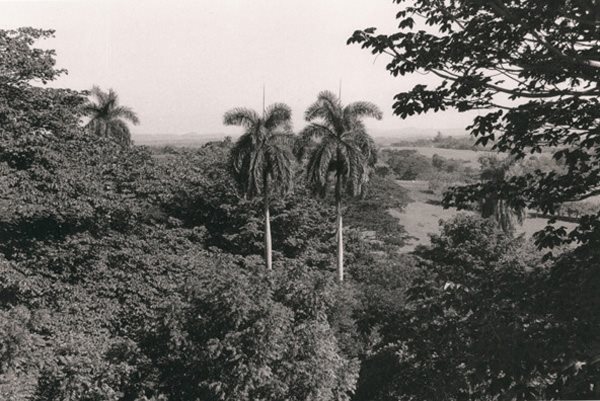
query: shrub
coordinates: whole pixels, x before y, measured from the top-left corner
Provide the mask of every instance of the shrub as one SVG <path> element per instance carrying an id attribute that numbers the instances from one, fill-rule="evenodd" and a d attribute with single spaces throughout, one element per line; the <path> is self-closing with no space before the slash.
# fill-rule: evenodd
<path id="1" fill-rule="evenodd" d="M 327 301 L 329 284 L 320 289 L 300 286 L 291 287 L 298 296 L 304 293 L 309 298 L 281 296 L 290 293 L 278 289 L 278 285 L 284 285 L 288 280 L 272 280 L 262 273 L 253 269 L 245 270 L 222 266 L 206 270 L 188 286 L 188 297 L 185 302 L 171 305 L 145 343 L 147 351 L 158 370 L 160 391 L 174 399 L 233 400 L 282 400 L 348 400 L 353 389 L 357 373 L 356 362 L 348 359 L 341 353 L 338 342 L 327 315 Z"/>

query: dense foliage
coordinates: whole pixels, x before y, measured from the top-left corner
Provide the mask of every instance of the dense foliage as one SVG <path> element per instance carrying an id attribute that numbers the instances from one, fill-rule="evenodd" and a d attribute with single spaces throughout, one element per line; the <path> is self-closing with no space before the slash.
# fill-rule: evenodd
<path id="1" fill-rule="evenodd" d="M 503 160 L 486 164 L 478 180 L 468 185 L 458 185 L 445 195 L 445 206 L 469 207 L 479 202 L 486 215 L 504 216 L 528 208 L 544 214 L 555 215 L 565 202 L 583 200 L 598 194 L 599 171 L 598 154 L 598 81 L 600 76 L 598 16 L 598 3 L 586 1 L 480 1 L 394 0 L 399 6 L 397 32 L 379 35 L 374 27 L 355 32 L 348 42 L 390 57 L 386 68 L 394 77 L 427 72 L 439 78 L 430 85 L 419 84 L 395 96 L 394 113 L 403 118 L 416 114 L 454 109 L 459 111 L 484 110 L 468 128 L 477 143 L 511 155 L 508 163 L 527 164 L 526 155 L 547 152 L 559 168 L 510 169 Z M 560 226 L 548 226 L 535 237 L 540 248 L 572 243 L 571 247 L 546 265 L 530 250 L 524 250 L 513 240 L 475 222 L 463 221 L 448 223 L 440 236 L 432 238 L 432 249 L 418 251 L 425 272 L 411 287 L 407 308 L 392 322 L 387 339 L 361 373 L 358 397 L 362 399 L 475 399 L 598 398 L 599 325 L 586 314 L 598 305 L 598 297 L 586 293 L 587 283 L 597 283 L 598 214 L 594 213 L 578 218 L 579 225 L 570 232 Z M 586 294 L 585 300 L 579 297 L 578 287 Z"/>
<path id="2" fill-rule="evenodd" d="M 152 149 L 125 145 L 113 136 L 99 136 L 81 126 L 85 93 L 34 86 L 32 80 L 49 81 L 57 76 L 52 51 L 32 48 L 36 40 L 50 36 L 52 32 L 29 29 L 0 32 L 0 262 L 0 399 L 12 401 L 41 401 L 328 400 L 457 400 L 468 399 L 599 398 L 599 251 L 590 245 L 567 249 L 557 259 L 545 260 L 528 242 L 503 231 L 491 220 L 461 216 L 442 225 L 442 232 L 413 254 L 398 254 L 405 232 L 386 210 L 403 207 L 408 200 L 391 175 L 374 168 L 375 156 L 368 137 L 341 132 L 348 159 L 332 157 L 325 142 L 312 157 L 315 175 L 341 170 L 351 193 L 360 183 L 363 197 L 349 198 L 343 211 L 331 196 L 320 199 L 310 197 L 311 177 L 299 172 L 290 176 L 295 191 L 272 200 L 270 206 L 274 251 L 272 272 L 265 269 L 261 256 L 264 251 L 263 199 L 245 199 L 231 175 L 231 140 L 216 142 L 199 149 Z M 347 280 L 340 284 L 333 273 L 336 258 L 335 207 L 345 218 Z M 452 160 L 437 158 L 431 168 L 443 171 L 457 167 Z M 354 105 L 355 118 L 368 112 L 367 102 Z M 368 170 L 368 177 L 354 176 L 355 168 Z M 347 163 L 372 161 L 352 168 Z M 315 106 L 313 115 L 325 115 Z"/>
<path id="3" fill-rule="evenodd" d="M 431 400 L 466 399 L 470 400 L 495 399 L 593 399 L 598 397 L 598 351 L 597 318 L 591 315 L 600 305 L 600 297 L 588 291 L 600 280 L 597 251 L 575 251 L 567 253 L 555 263 L 543 263 L 531 244 L 504 234 L 492 221 L 460 216 L 455 220 L 445 224 L 440 235 L 432 236 L 432 247 L 418 249 L 419 271 L 408 292 L 408 304 L 384 323 L 380 330 L 383 340 L 368 354 L 360 375 L 357 400 L 393 400 L 402 399 Z"/>
<path id="4" fill-rule="evenodd" d="M 484 146 L 476 144 L 476 140 L 469 136 L 445 136 L 439 131 L 436 136 L 432 138 L 424 138 L 409 140 L 403 140 L 394 142 L 389 146 L 402 147 L 433 147 L 445 149 L 470 150 L 476 151 L 485 149 Z"/>
<path id="5" fill-rule="evenodd" d="M 66 89 L 53 89 L 31 85 L 35 82 L 46 83 L 65 73 L 65 70 L 55 68 L 54 50 L 33 48 L 35 41 L 52 37 L 54 31 L 29 28 L 21 28 L 17 30 L 0 30 L 0 104 L 0 131 L 3 139 L 27 133 L 46 131 L 67 130 L 79 121 L 81 106 L 85 100 L 78 92 Z"/>
<path id="6" fill-rule="evenodd" d="M 361 221 L 357 212 L 350 227 L 347 252 L 349 267 L 362 281 L 339 287 L 330 272 L 334 259 L 333 205 L 310 196 L 302 173 L 291 176 L 296 193 L 271 200 L 275 272 L 267 274 L 258 255 L 263 252 L 260 199 L 244 199 L 231 177 L 229 162 L 232 141 L 209 144 L 201 149 L 152 149 L 124 146 L 120 136 L 100 135 L 81 126 L 87 94 L 32 86 L 28 78 L 54 78 L 52 51 L 32 51 L 33 40 L 52 33 L 27 29 L 1 33 L 7 47 L 16 53 L 4 61 L 22 81 L 3 80 L 3 118 L 32 117 L 19 119 L 20 125 L 3 124 L 0 160 L 2 194 L 0 228 L 0 395 L 7 400 L 87 400 L 266 399 L 328 400 L 349 399 L 353 393 L 370 323 L 359 333 L 357 321 L 367 321 L 368 308 L 382 308 L 372 297 L 356 297 L 360 285 L 376 286 L 360 266 L 374 258 L 360 232 L 372 223 Z M 385 198 L 400 208 L 405 200 L 374 187 L 369 196 Z M 377 221 L 395 221 L 381 208 Z M 408 282 L 399 273 L 401 288 Z"/>
<path id="7" fill-rule="evenodd" d="M 384 153 L 385 160 L 390 169 L 396 176 L 399 180 L 409 180 L 422 179 L 432 173 L 432 162 L 426 157 L 420 154 L 416 150 L 410 149 L 403 149 L 401 150 L 386 150 Z"/>
<path id="8" fill-rule="evenodd" d="M 562 202 L 582 200 L 599 194 L 600 162 L 599 116 L 600 43 L 598 4 L 594 1 L 574 1 L 500 0 L 484 1 L 394 0 L 398 5 L 398 31 L 390 34 L 377 34 L 375 27 L 356 32 L 348 41 L 357 43 L 377 54 L 386 54 L 391 57 L 386 69 L 394 76 L 403 76 L 417 72 L 434 74 L 439 80 L 431 86 L 418 83 L 409 91 L 395 95 L 394 112 L 403 118 L 416 114 L 451 109 L 461 111 L 484 110 L 468 128 L 479 144 L 493 143 L 493 148 L 521 159 L 528 153 L 538 153 L 545 149 L 550 151 L 554 159 L 564 162 L 564 170 L 560 172 L 533 171 L 527 174 L 512 176 L 501 182 L 481 183 L 461 187 L 448 194 L 446 205 L 464 205 L 493 193 L 516 208 L 526 207 L 553 214 Z M 599 237 L 597 213 L 580 217 L 580 224 L 569 233 L 563 228 L 548 228 L 538 236 L 538 243 L 543 247 L 572 242 L 588 242 L 596 244 Z"/>

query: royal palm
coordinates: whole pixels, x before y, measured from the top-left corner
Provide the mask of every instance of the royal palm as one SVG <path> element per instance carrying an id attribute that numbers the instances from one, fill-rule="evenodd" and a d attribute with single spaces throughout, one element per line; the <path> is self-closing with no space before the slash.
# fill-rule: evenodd
<path id="1" fill-rule="evenodd" d="M 139 120 L 135 112 L 128 107 L 119 105 L 118 96 L 115 91 L 111 89 L 107 92 L 102 91 L 99 87 L 94 86 L 90 92 L 94 101 L 88 102 L 84 107 L 84 112 L 90 119 L 86 126 L 87 129 L 99 136 L 106 137 L 111 137 L 121 144 L 126 146 L 131 144 L 131 135 L 127 121 L 137 125 Z"/>
<path id="2" fill-rule="evenodd" d="M 377 106 L 369 102 L 354 102 L 344 107 L 341 102 L 333 93 L 326 91 L 319 94 L 317 101 L 306 110 L 305 117 L 310 124 L 302 131 L 300 138 L 301 144 L 299 148 L 308 150 L 307 175 L 308 181 L 315 193 L 325 196 L 330 186 L 330 182 L 333 174 L 337 222 L 337 258 L 338 280 L 343 282 L 344 276 L 342 201 L 344 192 L 352 197 L 361 194 L 369 178 L 370 171 L 376 161 L 376 148 L 373 140 L 367 132 L 362 119 L 366 117 L 381 119 L 383 115 Z M 314 143 L 313 139 L 319 140 Z"/>
<path id="3" fill-rule="evenodd" d="M 262 195 L 265 228 L 264 233 L 265 261 L 268 270 L 272 269 L 272 252 L 269 203 L 271 194 L 284 194 L 292 188 L 294 159 L 291 149 L 293 137 L 291 130 L 291 110 L 287 105 L 278 103 L 268 107 L 261 116 L 255 111 L 243 108 L 236 108 L 224 114 L 224 124 L 242 126 L 245 130 L 233 147 L 230 154 L 230 165 L 233 176 L 244 195 L 249 198 Z"/>

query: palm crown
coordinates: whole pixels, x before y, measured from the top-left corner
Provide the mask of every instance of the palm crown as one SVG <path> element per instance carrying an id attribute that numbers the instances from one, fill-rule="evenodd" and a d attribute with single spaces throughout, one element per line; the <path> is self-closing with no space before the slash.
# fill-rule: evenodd
<path id="1" fill-rule="evenodd" d="M 291 131 L 291 110 L 287 105 L 278 103 L 269 106 L 262 117 L 253 110 L 242 108 L 233 109 L 224 115 L 224 125 L 236 125 L 244 127 L 245 131 L 232 148 L 230 156 L 230 164 L 235 180 L 244 194 L 250 198 L 264 193 L 267 183 L 270 191 L 286 192 L 291 188 L 293 181 L 293 155 L 291 151 L 291 145 L 293 138 Z"/>
<path id="2" fill-rule="evenodd" d="M 361 193 L 365 184 L 368 180 L 369 170 L 376 162 L 377 158 L 375 143 L 366 131 L 362 118 L 371 117 L 378 119 L 382 119 L 382 114 L 377 106 L 369 102 L 355 102 L 343 107 L 339 99 L 332 92 L 326 91 L 320 93 L 316 102 L 307 109 L 304 117 L 311 123 L 302 131 L 299 145 L 296 146 L 297 156 L 302 157 L 306 148 L 310 147 L 313 139 L 321 139 L 318 143 L 312 146 L 309 157 L 307 168 L 308 179 L 314 191 L 324 196 L 329 184 L 330 173 L 334 172 L 340 175 L 342 187 L 351 195 L 355 196 Z"/>
<path id="3" fill-rule="evenodd" d="M 86 126 L 89 130 L 99 136 L 110 137 L 116 140 L 123 145 L 129 145 L 131 142 L 131 135 L 127 121 L 137 125 L 139 120 L 135 112 L 129 107 L 119 105 L 118 96 L 116 92 L 110 88 L 108 92 L 103 91 L 95 85 L 90 92 L 95 101 L 91 101 L 84 105 L 84 112 L 90 119 Z"/>

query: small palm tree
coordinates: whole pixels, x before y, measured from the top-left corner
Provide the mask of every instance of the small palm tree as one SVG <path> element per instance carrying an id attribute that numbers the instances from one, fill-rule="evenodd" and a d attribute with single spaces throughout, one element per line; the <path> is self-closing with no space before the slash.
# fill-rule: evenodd
<path id="1" fill-rule="evenodd" d="M 500 197 L 498 193 L 491 192 L 479 201 L 480 211 L 483 218 L 493 218 L 498 224 L 504 232 L 514 232 L 516 224 L 522 224 L 526 214 L 525 208 L 513 201 L 511 202 Z M 515 160 L 509 157 L 503 160 L 498 159 L 496 156 L 481 157 L 479 160 L 481 167 L 480 179 L 492 186 L 497 187 L 507 178 L 509 171 Z"/>
<path id="2" fill-rule="evenodd" d="M 284 194 L 292 188 L 294 171 L 294 158 L 291 148 L 293 141 L 293 135 L 291 131 L 291 110 L 286 104 L 277 103 L 268 107 L 261 118 L 255 111 L 243 108 L 238 108 L 228 111 L 224 116 L 224 124 L 242 126 L 245 130 L 244 134 L 240 137 L 231 149 L 230 158 L 230 165 L 233 177 L 245 196 L 250 198 L 263 195 L 265 261 L 268 270 L 272 270 L 272 246 L 270 224 L 270 212 L 269 207 L 270 195 L 275 193 Z"/>
<path id="3" fill-rule="evenodd" d="M 99 87 L 95 86 L 91 89 L 90 94 L 95 101 L 90 101 L 84 105 L 84 112 L 90 119 L 86 126 L 87 129 L 99 136 L 112 138 L 124 146 L 129 146 L 131 143 L 131 134 L 126 121 L 130 122 L 137 126 L 139 120 L 135 112 L 129 107 L 119 105 L 118 96 L 112 88 L 107 92 L 102 91 Z"/>
<path id="4" fill-rule="evenodd" d="M 362 119 L 366 117 L 381 119 L 383 114 L 378 107 L 372 103 L 363 101 L 352 103 L 344 107 L 339 99 L 332 93 L 327 90 L 319 94 L 317 101 L 308 108 L 305 113 L 305 119 L 310 123 L 302 132 L 299 139 L 300 144 L 296 146 L 297 156 L 301 158 L 307 149 L 309 154 L 306 168 L 308 181 L 312 188 L 314 193 L 325 196 L 330 184 L 331 174 L 335 176 L 335 196 L 337 223 L 337 261 L 338 279 L 341 283 L 344 278 L 343 243 L 342 198 L 344 192 L 351 196 L 356 196 L 361 194 L 377 159 L 376 144 L 367 132 Z M 319 139 L 318 143 L 314 144 L 312 139 Z"/>

